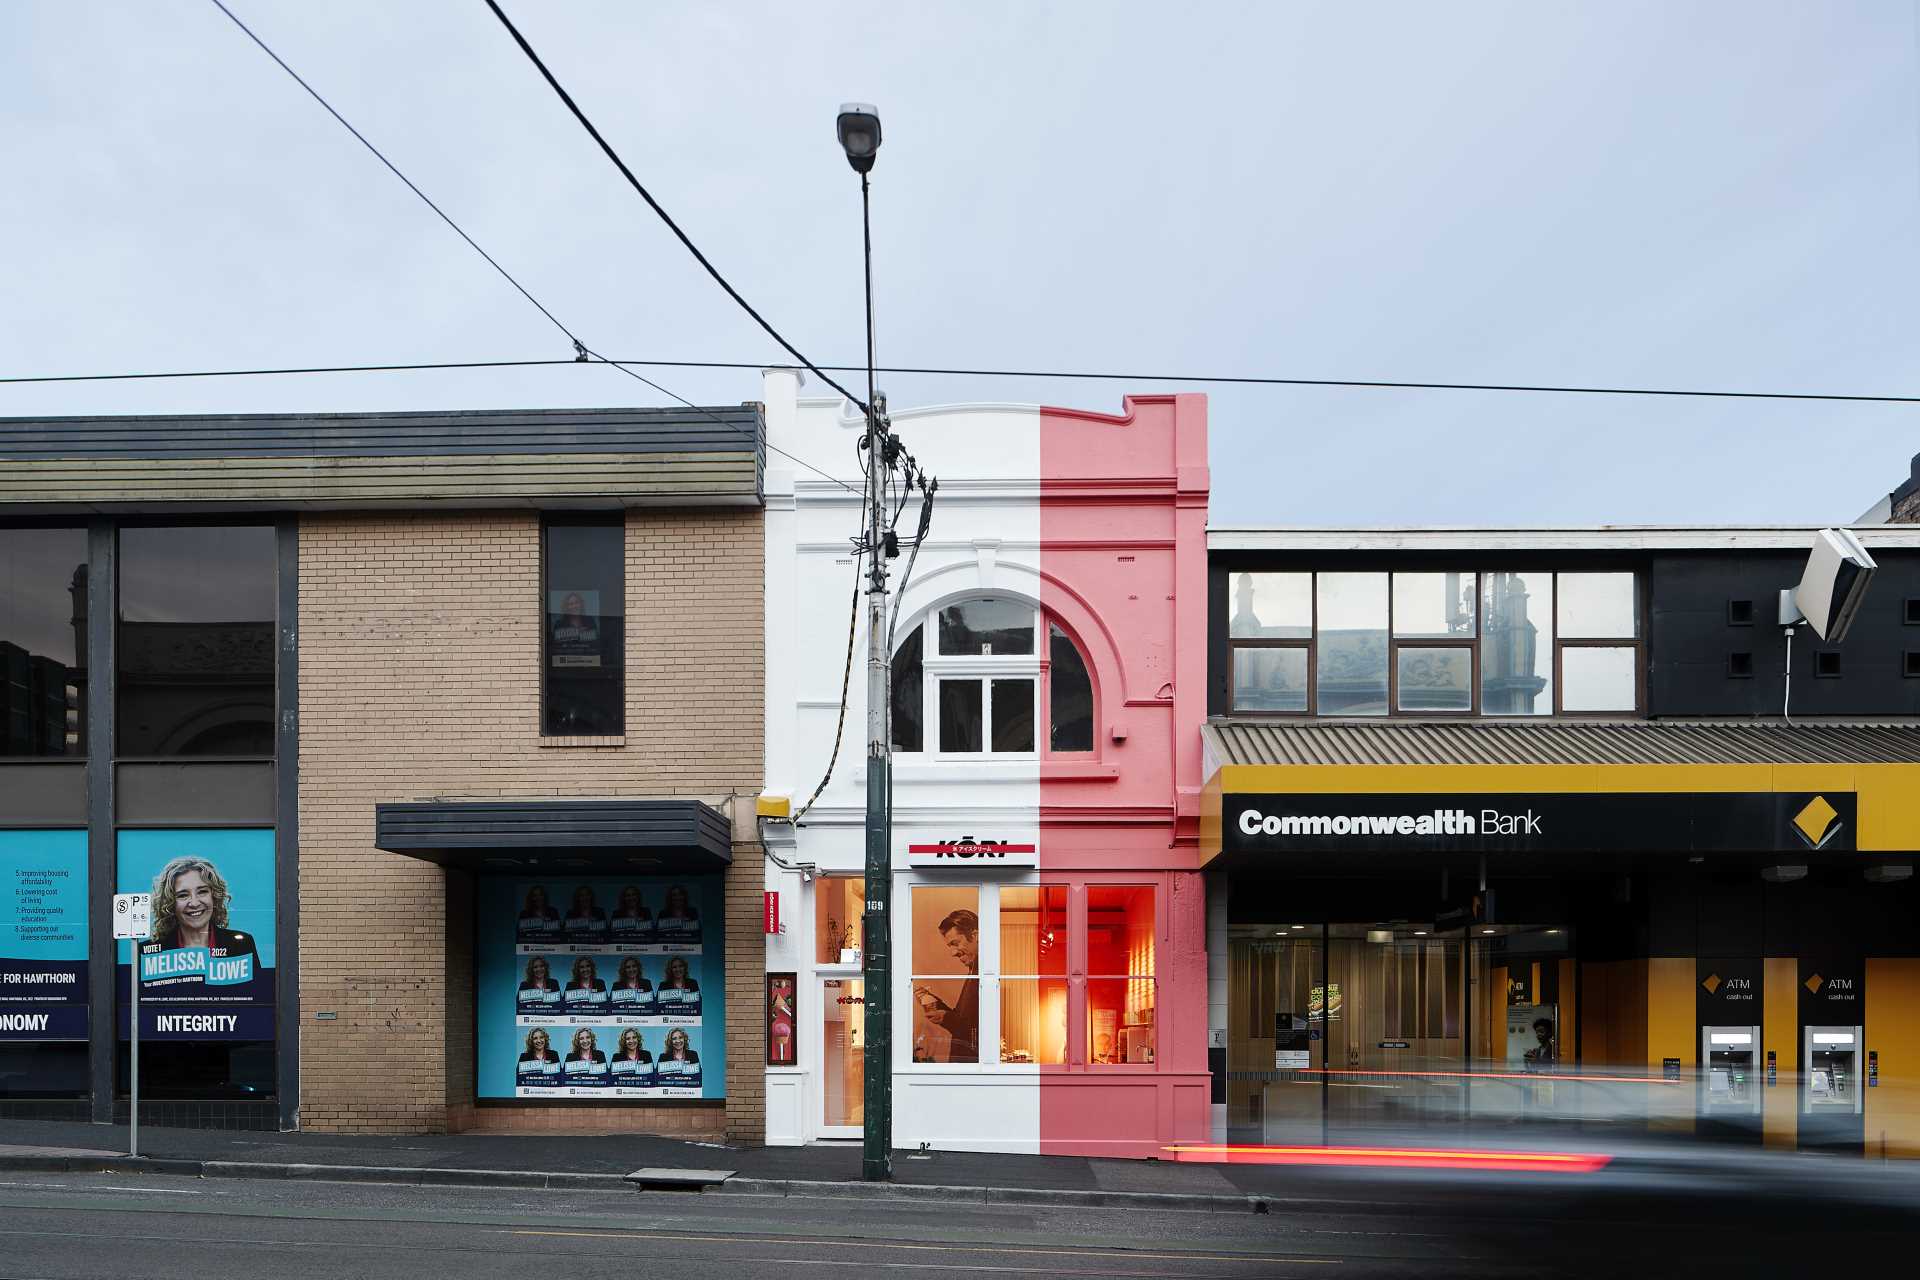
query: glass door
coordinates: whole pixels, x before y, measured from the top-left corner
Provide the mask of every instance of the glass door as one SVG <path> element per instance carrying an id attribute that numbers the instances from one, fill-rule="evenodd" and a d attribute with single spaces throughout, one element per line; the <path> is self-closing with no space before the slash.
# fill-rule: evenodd
<path id="1" fill-rule="evenodd" d="M 864 1119 L 864 981 L 858 978 L 830 977 L 821 980 L 822 1109 L 820 1135 L 829 1138 L 860 1138 Z"/>
<path id="2" fill-rule="evenodd" d="M 1322 1141 L 1327 1000 L 1321 925 L 1236 926 L 1229 938 L 1230 993 L 1227 1076 L 1229 1141 L 1240 1143 L 1284 1145 L 1316 1144 Z M 1337 990 L 1332 995 L 1336 1016 L 1341 999 Z"/>
<path id="3" fill-rule="evenodd" d="M 1328 928 L 1326 992 L 1327 1098 L 1329 1142 L 1355 1141 L 1458 1123 L 1464 1112 L 1466 1053 L 1462 938 L 1436 936 L 1429 926 L 1333 924 Z"/>

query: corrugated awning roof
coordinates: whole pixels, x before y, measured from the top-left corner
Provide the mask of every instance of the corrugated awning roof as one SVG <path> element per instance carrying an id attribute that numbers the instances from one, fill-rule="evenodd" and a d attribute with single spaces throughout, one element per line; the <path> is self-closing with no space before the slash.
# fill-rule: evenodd
<path id="1" fill-rule="evenodd" d="M 1209 754 L 1216 765 L 1395 765 L 1814 764 L 1920 763 L 1920 726 L 1900 724 L 1787 724 L 1779 722 L 1618 722 L 1556 721 L 1523 723 L 1506 721 L 1357 723 L 1262 720 L 1216 720 L 1203 727 Z"/>

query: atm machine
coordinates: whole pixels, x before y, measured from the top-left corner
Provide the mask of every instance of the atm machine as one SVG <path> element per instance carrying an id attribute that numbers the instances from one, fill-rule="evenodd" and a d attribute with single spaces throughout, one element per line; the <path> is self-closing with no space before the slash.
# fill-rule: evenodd
<path id="1" fill-rule="evenodd" d="M 1702 1114 L 1709 1117 L 1731 1120 L 1760 1114 L 1763 1076 L 1759 1061 L 1761 1037 L 1759 1026 L 1708 1026 L 1702 1028 L 1700 1061 L 1703 1065 Z"/>
<path id="2" fill-rule="evenodd" d="M 1833 1118 L 1859 1115 L 1863 1112 L 1862 1028 L 1857 1026 L 1808 1026 L 1805 1035 L 1805 1055 L 1802 1112 L 1812 1117 Z"/>

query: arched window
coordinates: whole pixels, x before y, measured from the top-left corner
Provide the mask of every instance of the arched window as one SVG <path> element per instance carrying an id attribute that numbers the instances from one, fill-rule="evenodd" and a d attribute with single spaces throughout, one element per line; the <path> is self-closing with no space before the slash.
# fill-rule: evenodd
<path id="1" fill-rule="evenodd" d="M 1090 753 L 1093 749 L 1094 691 L 1087 662 L 1064 627 L 1025 600 L 1003 596 L 980 596 L 941 606 L 913 625 L 894 651 L 892 674 L 892 737 L 895 750 L 952 756 L 1027 757 L 1043 754 Z"/>

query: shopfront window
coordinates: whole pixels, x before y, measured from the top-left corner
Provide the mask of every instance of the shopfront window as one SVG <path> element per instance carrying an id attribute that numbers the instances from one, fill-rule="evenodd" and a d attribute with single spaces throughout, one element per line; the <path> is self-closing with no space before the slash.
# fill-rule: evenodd
<path id="1" fill-rule="evenodd" d="M 912 1027 L 912 1060 L 923 1063 L 959 1064 L 979 1062 L 980 1009 L 981 891 L 978 886 L 922 886 L 912 888 L 911 984 L 915 1008 Z"/>
<path id="2" fill-rule="evenodd" d="M 1355 717 L 1385 715 L 1537 716 L 1637 713 L 1645 661 L 1638 576 L 1631 572 L 1587 572 L 1442 570 L 1411 572 L 1245 572 L 1231 575 L 1232 604 L 1226 624 L 1232 711 L 1239 713 Z"/>
<path id="3" fill-rule="evenodd" d="M 624 517 L 617 513 L 611 515 L 548 520 L 544 530 L 543 579 L 544 617 L 544 700 L 543 733 L 550 736 L 606 736 L 624 733 Z"/>
<path id="4" fill-rule="evenodd" d="M 999 899 L 1001 1044 L 1000 1061 L 1008 1063 L 1062 1064 L 1067 1061 L 1068 1005 L 1068 952 L 1067 886 L 1003 887 Z"/>
<path id="5" fill-rule="evenodd" d="M 0 529 L 0 757 L 84 755 L 87 552 L 85 529 Z"/>
<path id="6" fill-rule="evenodd" d="M 1066 630 L 1027 602 L 1009 598 L 985 597 L 942 607 L 909 629 L 896 645 L 892 662 L 892 742 L 898 752 L 920 752 L 931 747 L 944 757 L 1034 757 L 1044 746 L 1045 754 L 1090 753 L 1094 746 L 1095 690 L 1088 661 Z M 1048 641 L 1044 653 L 1036 645 L 1036 635 L 1044 622 Z M 935 640 L 934 652 L 928 653 L 929 635 Z"/>
<path id="7" fill-rule="evenodd" d="M 814 887 L 816 963 L 822 965 L 860 964 L 861 954 L 865 881 L 863 877 L 829 876 L 817 880 Z"/>
<path id="8" fill-rule="evenodd" d="M 123 756 L 272 756 L 274 749 L 276 538 L 272 526 L 128 527 L 120 531 L 120 553 L 116 754 Z"/>
<path id="9" fill-rule="evenodd" d="M 1155 892 L 1151 886 L 1095 886 L 1087 890 L 1087 1029 L 1089 1061 L 1094 1064 L 1152 1064 L 1156 1059 L 1156 959 Z"/>

